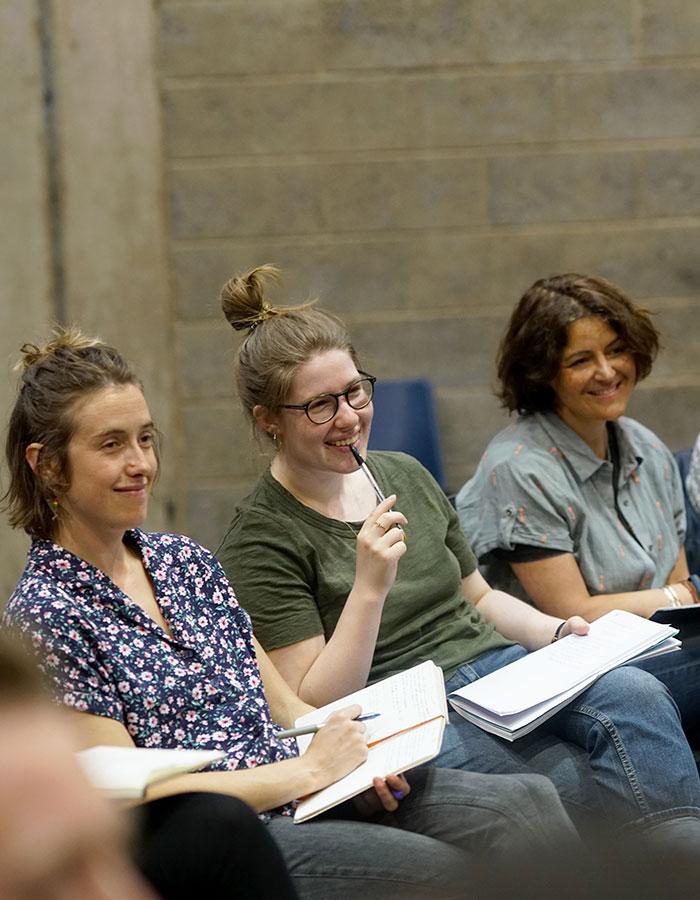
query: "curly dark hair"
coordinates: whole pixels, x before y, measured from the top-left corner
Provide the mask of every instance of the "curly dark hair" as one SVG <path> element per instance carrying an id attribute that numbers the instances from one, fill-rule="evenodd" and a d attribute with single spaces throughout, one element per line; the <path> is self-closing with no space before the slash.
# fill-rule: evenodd
<path id="1" fill-rule="evenodd" d="M 560 368 L 562 354 L 567 344 L 569 325 L 582 318 L 597 317 L 603 319 L 624 342 L 635 363 L 637 382 L 649 375 L 660 345 L 659 336 L 648 311 L 635 305 L 619 288 L 603 278 L 576 274 L 562 274 L 538 280 L 524 293 L 512 314 L 498 351 L 497 368 L 500 388 L 497 392 L 503 406 L 510 411 L 528 414 L 553 410 L 556 398 L 552 383 Z"/>

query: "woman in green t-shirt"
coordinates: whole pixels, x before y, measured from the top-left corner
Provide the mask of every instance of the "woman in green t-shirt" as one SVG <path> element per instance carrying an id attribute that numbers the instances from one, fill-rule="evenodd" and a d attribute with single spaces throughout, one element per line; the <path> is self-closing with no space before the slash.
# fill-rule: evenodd
<path id="1" fill-rule="evenodd" d="M 362 687 L 369 680 L 431 658 L 444 670 L 451 691 L 569 633 L 586 633 L 588 626 L 579 616 L 564 621 L 540 612 L 508 594 L 491 589 L 481 575 L 451 506 L 435 483 L 416 461 L 402 454 L 369 453 L 368 464 L 386 499 L 380 502 L 350 448 L 365 456 L 372 419 L 373 377 L 362 371 L 343 324 L 313 306 L 273 307 L 264 296 L 265 279 L 278 275 L 274 267 L 264 266 L 229 281 L 221 292 L 224 311 L 233 328 L 247 332 L 236 358 L 236 375 L 241 401 L 257 432 L 276 447 L 270 467 L 237 511 L 217 553 L 243 604 L 253 618 L 256 634 L 291 687 L 308 703 L 323 704 Z M 689 828 L 700 841 L 700 780 L 674 705 L 654 677 L 631 666 L 609 672 L 544 725 L 510 746 L 453 714 L 438 765 L 488 772 L 540 771 L 550 776 L 572 811 L 602 811 L 612 821 L 643 826 L 662 819 Z"/>

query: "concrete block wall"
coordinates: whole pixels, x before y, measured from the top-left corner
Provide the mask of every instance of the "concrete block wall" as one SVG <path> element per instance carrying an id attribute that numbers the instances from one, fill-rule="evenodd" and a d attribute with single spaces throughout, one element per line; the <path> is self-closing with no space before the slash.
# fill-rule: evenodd
<path id="1" fill-rule="evenodd" d="M 700 428 L 700 181 L 700 10 L 694 0 L 331 0 L 163 0 L 160 7 L 159 47 L 170 214 L 170 248 L 186 493 L 183 526 L 210 546 L 217 542 L 237 497 L 245 493 L 263 462 L 236 407 L 229 365 L 237 339 L 218 311 L 217 290 L 230 273 L 269 260 L 285 269 L 285 293 L 292 302 L 314 294 L 348 321 L 366 368 L 381 377 L 428 375 L 436 387 L 448 482 L 456 489 L 472 471 L 486 442 L 505 419 L 491 393 L 495 349 L 508 313 L 526 286 L 542 275 L 572 270 L 608 276 L 657 313 L 667 346 L 651 378 L 638 389 L 632 408 L 675 449 L 688 444 Z"/>

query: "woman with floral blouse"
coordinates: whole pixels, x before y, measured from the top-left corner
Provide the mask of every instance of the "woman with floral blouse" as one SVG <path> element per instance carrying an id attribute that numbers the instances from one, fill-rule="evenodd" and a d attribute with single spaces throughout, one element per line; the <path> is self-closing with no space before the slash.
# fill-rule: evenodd
<path id="1" fill-rule="evenodd" d="M 148 799 L 191 791 L 210 791 L 238 796 L 262 814 L 283 855 L 301 897 L 393 897 L 452 896 L 464 888 L 466 851 L 506 853 L 519 846 L 540 847 L 575 834 L 550 782 L 538 776 L 489 776 L 433 769 L 375 780 L 373 790 L 332 814 L 296 828 L 290 816 L 296 799 L 332 783 L 357 767 L 368 754 L 357 705 L 331 715 L 302 757 L 276 731 L 310 709 L 286 685 L 252 635 L 251 626 L 219 564 L 207 551 L 185 537 L 140 531 L 158 466 L 157 433 L 137 378 L 115 350 L 74 332 L 61 331 L 44 349 L 25 344 L 21 388 L 10 422 L 6 451 L 12 480 L 5 499 L 12 523 L 33 537 L 26 568 L 5 612 L 5 624 L 28 635 L 57 700 L 73 710 L 87 744 L 220 749 L 227 755 L 212 770 L 174 778 L 149 790 Z"/>

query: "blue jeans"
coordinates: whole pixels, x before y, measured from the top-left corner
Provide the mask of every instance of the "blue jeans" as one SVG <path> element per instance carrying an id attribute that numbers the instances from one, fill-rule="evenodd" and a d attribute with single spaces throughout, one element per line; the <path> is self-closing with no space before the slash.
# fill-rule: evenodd
<path id="1" fill-rule="evenodd" d="M 514 772 L 539 771 L 552 780 L 576 824 L 585 824 L 590 813 L 604 816 L 609 824 L 648 828 L 661 821 L 690 816 L 700 820 L 700 781 L 695 762 L 681 725 L 679 711 L 665 685 L 637 666 L 625 666 L 607 673 L 553 717 L 526 736 L 511 743 L 484 732 L 451 710 L 442 753 L 433 761 L 436 765 L 486 772 Z M 527 652 L 517 645 L 490 651 L 458 669 L 446 684 L 448 693 L 508 664 Z"/>
<path id="2" fill-rule="evenodd" d="M 494 776 L 432 768 L 419 768 L 406 773 L 412 789 L 395 813 L 383 813 L 370 822 L 360 820 L 348 803 L 299 826 L 288 817 L 273 815 L 267 826 L 281 851 L 301 900 L 345 900 L 360 897 L 364 900 L 446 898 L 463 898 L 471 895 L 470 885 L 476 861 L 507 860 L 525 853 L 541 858 L 555 847 L 566 852 L 578 852 L 578 838 L 550 781 L 537 775 Z"/>
<path id="3" fill-rule="evenodd" d="M 681 650 L 645 661 L 634 665 L 651 673 L 666 686 L 679 709 L 684 730 L 689 737 L 692 746 L 700 747 L 700 635 L 687 635 L 681 630 L 679 636 L 683 642 Z"/>

